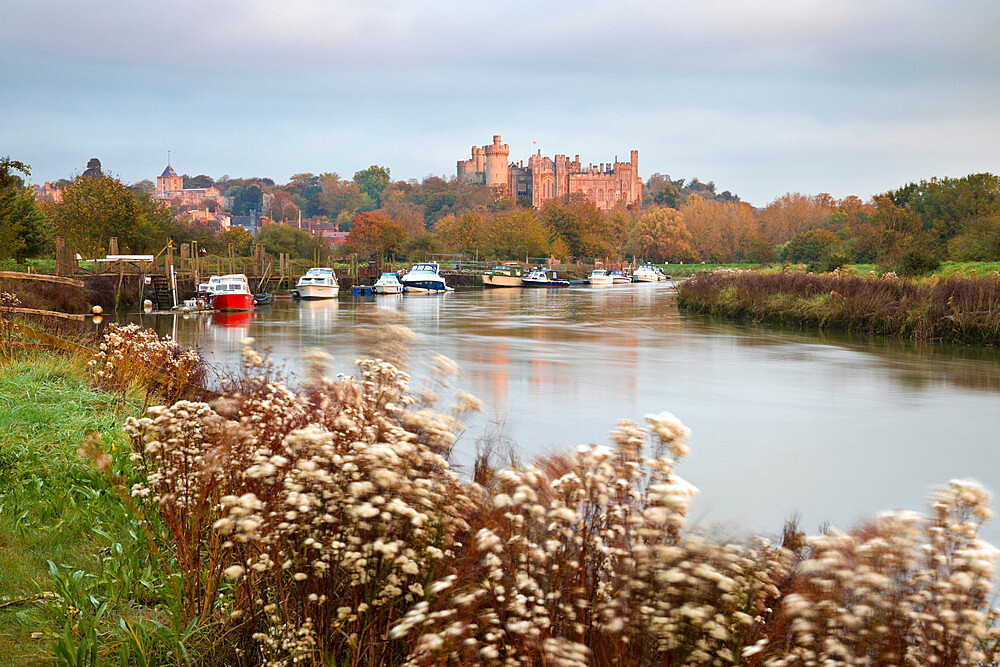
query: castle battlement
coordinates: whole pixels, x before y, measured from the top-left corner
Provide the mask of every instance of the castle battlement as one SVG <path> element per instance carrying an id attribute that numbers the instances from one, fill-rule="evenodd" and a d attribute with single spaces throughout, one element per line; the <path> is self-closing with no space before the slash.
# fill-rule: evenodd
<path id="1" fill-rule="evenodd" d="M 557 154 L 552 158 L 541 155 L 541 151 L 529 156 L 526 168 L 523 162 L 508 164 L 509 146 L 502 143 L 501 135 L 493 135 L 493 144 L 472 148 L 471 159 L 457 161 L 457 177 L 462 180 L 496 187 L 513 196 L 530 198 L 534 207 L 538 208 L 548 200 L 572 194 L 583 194 L 602 210 L 609 210 L 620 202 L 637 206 L 642 200 L 642 182 L 638 174 L 638 150 L 631 150 L 629 162 L 620 162 L 616 156 L 613 162 L 592 164 L 582 167 L 578 153 L 571 162 L 565 154 Z"/>

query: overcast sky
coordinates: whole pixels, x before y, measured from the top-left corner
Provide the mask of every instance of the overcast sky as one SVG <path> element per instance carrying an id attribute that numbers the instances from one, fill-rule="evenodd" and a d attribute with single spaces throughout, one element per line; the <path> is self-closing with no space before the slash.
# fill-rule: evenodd
<path id="1" fill-rule="evenodd" d="M 513 160 L 527 159 L 534 140 L 545 154 L 580 154 L 582 162 L 608 162 L 638 148 L 640 173 L 709 180 L 759 206 L 788 191 L 868 196 L 916 179 L 1000 170 L 1000 3 L 995 0 L 946 2 L 938 0 L 764 0 L 473 2 L 436 0 L 367 2 L 330 0 L 170 0 L 0 0 L 0 153 L 31 164 L 33 183 L 72 176 L 94 156 L 129 183 L 160 174 L 170 149 L 175 170 L 193 175 L 267 176 L 284 183 L 292 173 L 335 171 L 347 177 L 373 163 L 390 167 L 393 179 L 455 174 L 455 162 L 501 133 Z"/>

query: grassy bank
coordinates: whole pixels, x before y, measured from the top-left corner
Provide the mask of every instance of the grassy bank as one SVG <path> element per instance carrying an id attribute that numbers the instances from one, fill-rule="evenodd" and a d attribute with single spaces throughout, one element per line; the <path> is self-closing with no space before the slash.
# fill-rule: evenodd
<path id="1" fill-rule="evenodd" d="M 1 663 L 79 665 L 496 665 L 715 664 L 719 665 L 878 664 L 998 664 L 997 616 L 988 607 L 998 553 L 975 536 L 989 515 L 990 494 L 973 482 L 955 481 L 933 492 L 931 512 L 887 512 L 853 530 L 808 536 L 789 524 L 778 539 L 710 539 L 685 525 L 695 488 L 677 473 L 691 433 L 670 413 L 646 414 L 644 424 L 620 422 L 607 445 L 584 445 L 568 453 L 502 467 L 484 453 L 468 479 L 448 463 L 464 415 L 480 402 L 453 389 L 454 362 L 434 356 L 426 390 L 414 394 L 403 365 L 406 331 L 394 324 L 373 328 L 374 344 L 397 361 L 359 360 L 356 376 L 326 377 L 323 354 L 311 353 L 312 375 L 300 386 L 287 386 L 246 339 L 239 394 L 155 406 L 137 420 L 143 367 L 165 359 L 145 388 L 170 389 L 164 371 L 194 377 L 190 356 L 134 328 L 111 330 L 96 364 L 38 354 L 0 367 L 0 559 L 14 564 L 1 575 L 5 594 L 20 602 L 0 609 Z M 434 392 L 456 395 L 456 405 L 437 407 Z"/>
<path id="2" fill-rule="evenodd" d="M 98 432 L 110 451 L 124 452 L 123 417 L 135 413 L 141 408 L 135 400 L 92 390 L 83 362 L 36 351 L 10 361 L 0 368 L 0 564 L 0 588 L 5 606 L 0 611 L 0 664 L 48 664 L 53 656 L 53 644 L 64 629 L 65 616 L 54 596 L 31 602 L 32 596 L 55 592 L 78 572 L 82 573 L 78 585 L 86 590 L 120 588 L 127 584 L 106 572 L 105 563 L 117 545 L 132 543 L 133 521 L 105 478 L 77 453 L 87 433 Z"/>
<path id="3" fill-rule="evenodd" d="M 836 274 L 815 274 L 743 271 L 722 271 L 696 276 L 678 286 L 678 305 L 685 310 L 740 319 L 794 326 L 903 337 L 913 340 L 982 345 L 1000 344 L 1000 278 L 938 278 L 916 281 L 899 279 L 892 276 L 878 278 Z"/>

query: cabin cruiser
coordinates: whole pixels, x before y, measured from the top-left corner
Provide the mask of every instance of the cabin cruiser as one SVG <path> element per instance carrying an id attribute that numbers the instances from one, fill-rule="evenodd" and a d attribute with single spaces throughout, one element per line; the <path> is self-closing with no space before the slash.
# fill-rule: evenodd
<path id="1" fill-rule="evenodd" d="M 219 311 L 239 311 L 254 310 L 254 297 L 250 290 L 246 276 L 242 274 L 225 275 L 214 287 L 211 297 L 211 304 L 213 309 Z"/>
<path id="2" fill-rule="evenodd" d="M 671 276 L 666 274 L 661 267 L 656 267 L 655 270 L 657 277 L 658 281 L 664 281 L 671 280 Z"/>
<path id="3" fill-rule="evenodd" d="M 504 264 L 495 266 L 482 276 L 484 286 L 489 287 L 521 287 L 523 284 L 524 270 L 520 265 L 514 264 Z"/>
<path id="4" fill-rule="evenodd" d="M 302 299 L 313 299 L 336 298 L 339 292 L 339 286 L 332 268 L 311 268 L 298 281 L 292 294 Z"/>
<path id="5" fill-rule="evenodd" d="M 440 274 L 440 270 L 438 264 L 434 262 L 427 262 L 414 265 L 400 280 L 406 292 L 442 292 L 450 290 L 446 285 L 444 279 Z"/>
<path id="6" fill-rule="evenodd" d="M 613 284 L 617 285 L 620 284 L 630 284 L 632 281 L 631 277 L 623 271 L 613 271 L 610 275 Z"/>
<path id="7" fill-rule="evenodd" d="M 605 286 L 613 284 L 613 279 L 607 272 L 605 269 L 594 269 L 590 275 L 589 281 L 592 286 Z"/>
<path id="8" fill-rule="evenodd" d="M 648 263 L 640 266 L 633 272 L 632 277 L 633 282 L 658 282 L 659 278 L 656 271 L 656 267 Z"/>
<path id="9" fill-rule="evenodd" d="M 535 269 L 529 273 L 529 275 L 523 279 L 523 287 L 547 287 L 551 288 L 560 287 L 565 287 L 570 285 L 569 281 L 559 279 L 555 271 L 542 269 Z"/>
<path id="10" fill-rule="evenodd" d="M 374 291 L 378 294 L 400 294 L 403 290 L 403 284 L 400 282 L 399 277 L 396 273 L 388 272 L 383 272 L 374 285 Z"/>

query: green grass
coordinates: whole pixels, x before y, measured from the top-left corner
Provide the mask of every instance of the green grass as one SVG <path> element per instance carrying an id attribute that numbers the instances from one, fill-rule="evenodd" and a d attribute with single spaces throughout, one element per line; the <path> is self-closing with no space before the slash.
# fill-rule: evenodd
<path id="1" fill-rule="evenodd" d="M 0 603 L 26 598 L 45 591 L 55 591 L 66 582 L 52 575 L 48 561 L 55 563 L 60 573 L 82 572 L 77 586 L 96 584 L 117 544 L 129 543 L 132 518 L 105 478 L 77 453 L 88 432 L 100 433 L 105 447 L 116 449 L 116 465 L 126 460 L 126 443 L 120 429 L 124 416 L 138 412 L 140 404 L 91 390 L 81 363 L 45 353 L 33 353 L 0 366 L 0 564 Z M 12 605 L 0 610 L 0 664 L 48 664 L 51 660 L 52 640 L 30 638 L 34 631 L 61 632 L 57 604 L 35 602 Z"/>

